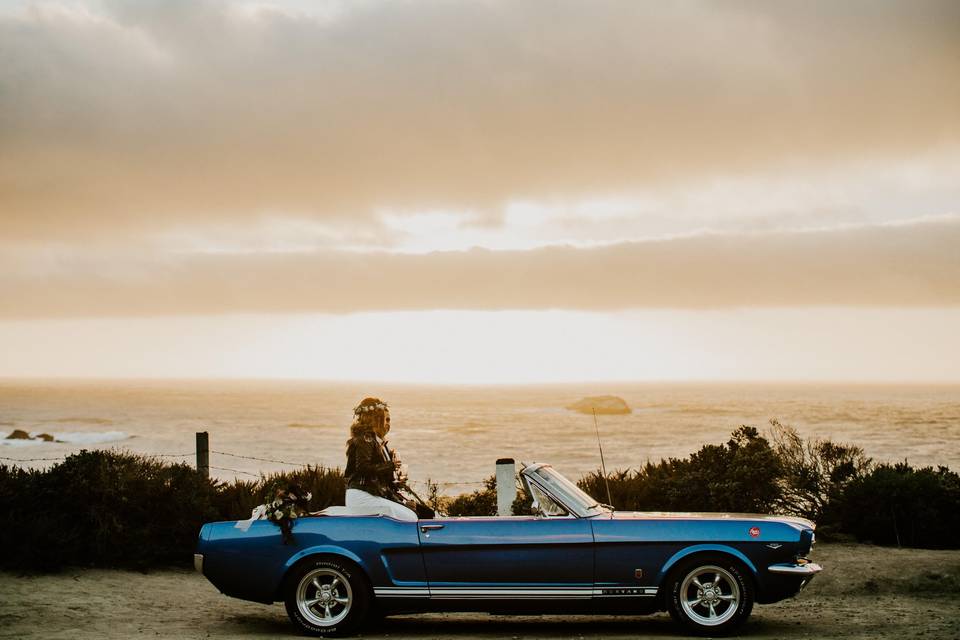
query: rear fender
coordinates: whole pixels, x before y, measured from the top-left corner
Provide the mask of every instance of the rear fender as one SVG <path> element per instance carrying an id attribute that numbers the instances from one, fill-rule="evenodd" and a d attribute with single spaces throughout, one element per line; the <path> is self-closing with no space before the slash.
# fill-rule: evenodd
<path id="1" fill-rule="evenodd" d="M 354 553 L 342 547 L 334 545 L 318 545 L 306 548 L 299 551 L 288 558 L 283 567 L 282 574 L 279 582 L 275 587 L 274 591 L 275 595 L 274 600 L 278 601 L 283 599 L 283 595 L 282 591 L 286 577 L 295 566 L 301 562 L 315 556 L 338 556 L 348 560 L 355 565 L 366 575 L 369 575 L 360 558 Z"/>

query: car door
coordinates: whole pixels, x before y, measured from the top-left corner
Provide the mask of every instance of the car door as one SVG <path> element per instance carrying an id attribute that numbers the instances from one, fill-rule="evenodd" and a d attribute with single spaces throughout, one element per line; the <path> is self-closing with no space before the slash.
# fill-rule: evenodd
<path id="1" fill-rule="evenodd" d="M 525 516 L 445 518 L 419 521 L 420 541 L 431 598 L 467 599 L 472 598 L 526 598 L 537 599 L 588 598 L 592 597 L 594 556 L 592 528 L 589 521 L 568 515 L 556 517 Z"/>

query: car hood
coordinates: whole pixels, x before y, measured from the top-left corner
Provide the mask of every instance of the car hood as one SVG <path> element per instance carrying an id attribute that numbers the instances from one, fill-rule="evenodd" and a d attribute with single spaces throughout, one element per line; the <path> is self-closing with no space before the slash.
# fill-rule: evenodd
<path id="1" fill-rule="evenodd" d="M 617 520 L 682 520 L 715 521 L 733 520 L 738 521 L 775 522 L 791 525 L 801 528 L 815 529 L 815 524 L 811 521 L 800 517 L 757 514 L 714 512 L 643 512 L 617 511 L 608 516 L 598 516 L 602 518 L 607 517 Z"/>

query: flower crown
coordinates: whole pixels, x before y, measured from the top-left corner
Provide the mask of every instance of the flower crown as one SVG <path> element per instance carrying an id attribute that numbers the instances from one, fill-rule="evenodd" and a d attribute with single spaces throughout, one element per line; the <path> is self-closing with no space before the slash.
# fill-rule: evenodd
<path id="1" fill-rule="evenodd" d="M 361 404 L 354 408 L 354 415 L 359 416 L 364 413 L 375 411 L 384 411 L 389 409 L 388 405 L 384 402 L 377 402 L 376 404 L 364 405 Z"/>

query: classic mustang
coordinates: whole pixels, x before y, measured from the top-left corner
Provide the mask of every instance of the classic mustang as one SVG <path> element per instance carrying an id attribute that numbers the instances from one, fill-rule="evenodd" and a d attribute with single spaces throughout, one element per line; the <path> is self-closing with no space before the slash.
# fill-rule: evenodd
<path id="1" fill-rule="evenodd" d="M 814 524 L 804 519 L 761 515 L 617 512 L 593 499 L 546 463 L 524 466 L 519 478 L 533 499 L 537 516 L 483 517 L 449 517 L 411 522 L 381 516 L 321 515 L 296 519 L 291 544 L 283 545 L 278 527 L 269 521 L 211 523 L 202 526 L 194 565 L 225 595 L 266 603 L 284 601 L 290 619 L 309 635 L 342 635 L 354 633 L 365 620 L 391 613 L 437 611 L 537 612 L 638 614 L 666 610 L 691 633 L 720 635 L 731 632 L 748 618 L 754 603 L 772 603 L 795 595 L 822 569 L 806 559 L 814 540 Z"/>

